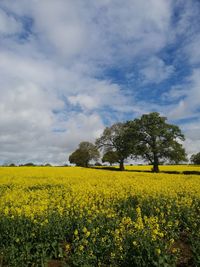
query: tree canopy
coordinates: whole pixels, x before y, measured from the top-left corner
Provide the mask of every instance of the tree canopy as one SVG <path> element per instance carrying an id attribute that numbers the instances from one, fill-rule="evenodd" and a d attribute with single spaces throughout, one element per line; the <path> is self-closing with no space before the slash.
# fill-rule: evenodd
<path id="1" fill-rule="evenodd" d="M 119 157 L 116 151 L 108 151 L 103 155 L 102 160 L 103 164 L 105 162 L 109 162 L 110 166 L 111 165 L 115 163 L 118 163 L 119 161 Z"/>
<path id="2" fill-rule="evenodd" d="M 84 142 L 80 143 L 78 148 L 69 157 L 70 163 L 74 163 L 78 166 L 88 167 L 89 162 L 92 160 L 97 160 L 99 157 L 98 149 L 104 153 L 102 160 L 102 162 L 109 162 L 110 164 L 119 163 L 120 170 L 124 170 L 124 163 L 126 159 L 130 157 L 135 158 L 140 158 L 148 162 L 153 165 L 153 172 L 159 172 L 159 165 L 163 163 L 172 163 L 177 164 L 182 161 L 187 161 L 185 150 L 182 144 L 184 140 L 184 136 L 178 126 L 168 123 L 167 118 L 162 116 L 158 112 L 153 112 L 148 114 L 144 114 L 140 117 L 125 123 L 119 122 L 105 128 L 101 136 L 96 140 L 95 145 L 88 142 Z M 200 153 L 193 155 L 191 159 L 196 164 L 200 164 L 196 159 L 197 159 Z"/>
<path id="3" fill-rule="evenodd" d="M 127 122 L 128 131 L 132 137 L 132 146 L 131 144 L 133 150 L 132 155 L 135 156 L 139 156 L 146 160 L 153 165 L 153 171 L 158 172 L 160 163 L 167 160 L 176 164 L 181 161 L 186 161 L 186 154 L 184 149 L 180 141 L 184 141 L 184 136 L 178 126 L 171 124 L 166 123 L 167 118 L 160 116 L 160 114 L 156 112 L 151 113 L 142 115 L 141 118 L 131 121 Z"/>
<path id="4" fill-rule="evenodd" d="M 129 157 L 130 153 L 130 149 L 129 144 L 126 139 L 126 124 L 124 123 L 115 123 L 110 127 L 106 127 L 101 137 L 96 140 L 96 145 L 97 147 L 105 152 L 111 151 L 115 152 L 118 156 L 118 162 L 120 166 L 120 170 L 124 170 L 124 161 Z"/>
<path id="5" fill-rule="evenodd" d="M 193 154 L 190 159 L 192 163 L 196 165 L 200 165 L 200 152 L 196 154 Z"/>
<path id="6" fill-rule="evenodd" d="M 69 162 L 78 165 L 76 166 L 88 167 L 91 160 L 98 160 L 99 156 L 100 158 L 99 152 L 95 145 L 89 142 L 81 142 L 79 145 L 78 149 L 75 150 L 69 157 Z"/>

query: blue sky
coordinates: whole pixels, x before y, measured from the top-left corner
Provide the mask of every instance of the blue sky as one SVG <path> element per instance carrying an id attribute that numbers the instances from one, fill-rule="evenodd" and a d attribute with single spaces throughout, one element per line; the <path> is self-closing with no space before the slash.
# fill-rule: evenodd
<path id="1" fill-rule="evenodd" d="M 174 1 L 166 0 L 114 0 L 84 0 L 20 0 L 16 1 L 6 0 L 1 0 L 0 5 L 0 90 L 1 94 L 0 103 L 0 162 L 49 162 L 57 164 L 61 164 L 67 161 L 68 156 L 82 140 L 94 141 L 101 133 L 104 128 L 115 122 L 129 120 L 148 112 L 157 111 L 168 117 L 169 121 L 180 126 L 186 137 L 184 145 L 189 155 L 200 151 L 200 18 L 200 2 L 196 0 L 187 1 L 181 0 Z"/>

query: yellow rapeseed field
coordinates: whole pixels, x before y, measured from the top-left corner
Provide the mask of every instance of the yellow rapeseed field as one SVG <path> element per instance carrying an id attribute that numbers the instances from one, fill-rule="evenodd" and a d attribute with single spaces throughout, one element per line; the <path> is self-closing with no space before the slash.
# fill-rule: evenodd
<path id="1" fill-rule="evenodd" d="M 159 167 L 160 171 L 167 171 L 178 172 L 191 171 L 191 172 L 195 171 L 200 172 L 200 166 L 198 165 L 162 165 L 160 166 Z M 142 165 L 138 166 L 134 165 L 136 166 L 127 166 L 126 169 L 131 170 L 141 170 L 151 171 L 152 167 L 153 166 L 149 165 L 144 166 Z"/>
<path id="2" fill-rule="evenodd" d="M 90 169 L 75 167 L 0 167 L 0 266 L 20 267 L 35 266 L 50 266 L 52 260 L 57 260 L 58 266 L 175 266 L 182 264 L 200 266 L 200 176 L 196 175 L 173 174 L 140 172 L 134 172 L 138 167 L 129 166 L 127 171 L 123 172 L 100 169 Z M 179 166 L 164 166 L 160 169 L 176 171 L 186 170 L 193 167 Z M 149 167 L 138 166 L 140 170 L 144 170 Z M 200 171 L 200 167 L 196 167 L 195 171 Z"/>

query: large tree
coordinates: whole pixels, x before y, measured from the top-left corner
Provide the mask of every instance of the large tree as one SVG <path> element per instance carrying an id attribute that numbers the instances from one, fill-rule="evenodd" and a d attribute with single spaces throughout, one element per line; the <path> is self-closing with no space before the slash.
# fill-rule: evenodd
<path id="1" fill-rule="evenodd" d="M 192 163 L 196 165 L 200 165 L 200 152 L 196 154 L 193 154 L 190 159 Z"/>
<path id="2" fill-rule="evenodd" d="M 175 163 L 182 161 L 186 161 L 186 154 L 184 149 L 180 141 L 184 141 L 184 136 L 178 126 L 171 124 L 166 122 L 167 118 L 160 116 L 160 114 L 156 112 L 151 113 L 142 115 L 141 118 L 131 121 L 127 122 L 130 134 L 132 137 L 133 143 L 132 147 L 134 156 L 139 156 L 146 160 L 153 165 L 153 172 L 159 172 L 159 164 L 163 161 L 169 161 Z"/>
<path id="3" fill-rule="evenodd" d="M 112 151 L 116 153 L 118 157 L 118 161 L 120 169 L 122 172 L 124 169 L 124 162 L 130 154 L 130 148 L 128 143 L 126 139 L 126 124 L 122 123 L 115 123 L 110 127 L 106 127 L 101 137 L 96 140 L 96 144 L 98 148 L 104 151 L 104 153 L 109 152 L 107 151 Z"/>
<path id="4" fill-rule="evenodd" d="M 99 156 L 99 152 L 96 146 L 93 144 L 89 142 L 81 142 L 79 145 L 78 149 L 75 150 L 69 157 L 69 162 L 75 164 L 76 164 L 76 166 L 88 167 L 91 160 L 98 160 Z"/>

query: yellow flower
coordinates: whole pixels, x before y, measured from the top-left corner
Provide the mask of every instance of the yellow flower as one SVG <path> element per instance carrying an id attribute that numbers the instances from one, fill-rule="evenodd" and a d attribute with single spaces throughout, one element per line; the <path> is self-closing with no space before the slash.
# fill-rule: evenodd
<path id="1" fill-rule="evenodd" d="M 174 253 L 174 254 L 178 252 L 178 249 L 176 248 L 172 248 L 172 253 Z"/>
<path id="2" fill-rule="evenodd" d="M 112 252 L 111 253 L 111 258 L 115 258 L 116 254 Z"/>
<path id="3" fill-rule="evenodd" d="M 133 241 L 133 245 L 136 246 L 138 245 L 137 241 Z"/>
<path id="4" fill-rule="evenodd" d="M 83 233 L 86 233 L 87 232 L 87 228 L 85 226 L 83 229 Z"/>
<path id="5" fill-rule="evenodd" d="M 68 253 L 71 249 L 71 246 L 68 242 L 65 246 L 66 253 L 67 251 Z"/>
<path id="6" fill-rule="evenodd" d="M 85 234 L 86 237 L 89 237 L 90 236 L 90 232 L 88 230 Z"/>
<path id="7" fill-rule="evenodd" d="M 110 172 L 106 170 L 100 170 L 75 167 L 61 168 L 36 167 L 32 168 L 0 168 L 0 211 L 2 222 L 10 219 L 11 223 L 15 223 L 15 227 L 23 227 L 22 223 L 29 222 L 33 227 L 29 232 L 30 236 L 37 239 L 40 228 L 45 228 L 49 224 L 55 224 L 50 227 L 60 227 L 66 217 L 73 220 L 77 228 L 72 231 L 69 236 L 73 235 L 72 244 L 66 244 L 65 253 L 76 247 L 80 254 L 87 247 L 87 254 L 94 246 L 98 242 L 102 242 L 102 246 L 106 247 L 108 243 L 112 242 L 117 251 L 111 255 L 121 260 L 123 257 L 123 250 L 125 241 L 133 239 L 132 246 L 134 250 L 141 243 L 149 242 L 149 238 L 154 241 L 154 245 L 159 246 L 157 242 L 165 240 L 159 240 L 177 233 L 176 232 L 180 223 L 176 218 L 180 218 L 183 209 L 191 215 L 188 217 L 189 223 L 184 229 L 197 230 L 198 222 L 197 207 L 200 197 L 200 186 L 199 177 L 195 175 L 191 175 L 188 180 L 184 175 L 159 173 L 159 174 L 143 172 L 139 173 L 131 172 Z M 199 170 L 199 167 L 177 165 L 179 166 L 161 166 L 161 170 L 176 170 L 180 171 L 189 170 Z M 174 248 L 174 239 L 170 239 L 166 245 L 171 252 L 177 253 L 179 249 Z M 150 170 L 150 166 L 127 166 L 126 168 L 132 170 Z M 154 249 L 157 255 L 161 254 L 161 248 Z M 71 225 L 66 219 L 66 229 L 70 229 Z M 20 243 L 19 238 L 15 238 L 15 241 Z M 52 215 L 52 221 L 48 220 Z"/>
<path id="8" fill-rule="evenodd" d="M 84 246 L 82 245 L 80 245 L 79 248 L 80 251 L 83 251 L 84 250 Z"/>
<path id="9" fill-rule="evenodd" d="M 79 230 L 75 229 L 74 234 L 76 236 L 78 236 L 78 231 Z"/>
<path id="10" fill-rule="evenodd" d="M 165 235 L 161 232 L 160 231 L 159 235 L 162 239 L 164 236 Z"/>
<path id="11" fill-rule="evenodd" d="M 156 254 L 160 255 L 161 254 L 161 250 L 158 248 L 155 249 Z"/>

